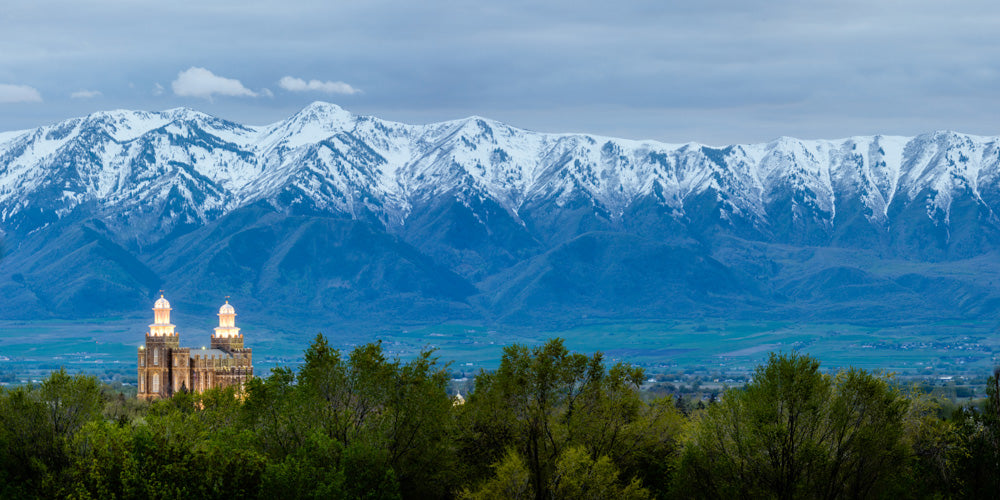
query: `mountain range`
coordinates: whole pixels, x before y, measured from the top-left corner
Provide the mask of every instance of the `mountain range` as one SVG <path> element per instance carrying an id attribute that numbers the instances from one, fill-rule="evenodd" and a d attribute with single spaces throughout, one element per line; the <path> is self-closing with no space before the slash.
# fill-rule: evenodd
<path id="1" fill-rule="evenodd" d="M 225 296 L 261 315 L 311 318 L 324 324 L 368 326 L 456 321 L 535 327 L 566 326 L 589 321 L 689 317 L 814 318 L 859 321 L 1000 319 L 1000 139 L 942 131 L 912 137 L 868 136 L 834 140 L 777 139 L 767 143 L 718 147 L 527 131 L 481 117 L 424 125 L 408 125 L 350 113 L 335 105 L 317 101 L 282 122 L 264 126 L 241 125 L 186 108 L 155 112 L 118 110 L 97 113 L 30 130 L 0 133 L 0 319 L 90 318 L 144 312 L 158 289 L 167 289 L 174 303 L 205 312 Z"/>

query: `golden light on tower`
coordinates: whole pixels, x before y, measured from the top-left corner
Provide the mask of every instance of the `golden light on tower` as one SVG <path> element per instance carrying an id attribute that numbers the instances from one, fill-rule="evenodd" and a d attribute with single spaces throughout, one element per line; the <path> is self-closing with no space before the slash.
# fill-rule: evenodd
<path id="1" fill-rule="evenodd" d="M 170 321 L 171 305 L 162 294 L 154 304 L 154 323 L 150 325 L 145 344 L 138 349 L 138 398 L 156 399 L 170 396 L 182 389 L 199 392 L 216 387 L 236 387 L 242 390 L 246 381 L 253 377 L 252 349 L 244 347 L 243 338 L 239 328 L 235 326 L 235 309 L 227 299 L 218 311 L 219 323 L 212 336 L 210 348 L 193 349 L 179 346 L 179 337 Z"/>
<path id="2" fill-rule="evenodd" d="M 154 323 L 149 326 L 149 334 L 153 336 L 158 336 L 175 335 L 175 325 L 170 323 L 170 311 L 172 310 L 169 302 L 164 297 L 162 291 L 160 297 L 154 304 Z"/>
<path id="3" fill-rule="evenodd" d="M 236 313 L 234 307 L 230 305 L 227 296 L 224 304 L 220 307 L 218 315 L 219 319 L 219 326 L 214 329 L 214 338 L 235 338 L 239 336 L 240 329 L 235 326 L 235 319 Z"/>

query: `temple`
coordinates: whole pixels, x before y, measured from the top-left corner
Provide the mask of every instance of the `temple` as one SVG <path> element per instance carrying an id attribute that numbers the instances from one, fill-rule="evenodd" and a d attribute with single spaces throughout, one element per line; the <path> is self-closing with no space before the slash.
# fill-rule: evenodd
<path id="1" fill-rule="evenodd" d="M 227 302 L 221 306 L 218 314 L 219 324 L 212 335 L 210 348 L 193 349 L 179 346 L 179 336 L 170 320 L 171 305 L 162 295 L 154 304 L 154 323 L 149 326 L 144 345 L 138 348 L 138 399 L 156 399 L 168 397 L 181 390 L 200 392 L 217 387 L 236 387 L 241 390 L 247 380 L 253 377 L 252 350 L 244 347 L 244 340 L 239 328 L 235 326 L 235 308 Z"/>

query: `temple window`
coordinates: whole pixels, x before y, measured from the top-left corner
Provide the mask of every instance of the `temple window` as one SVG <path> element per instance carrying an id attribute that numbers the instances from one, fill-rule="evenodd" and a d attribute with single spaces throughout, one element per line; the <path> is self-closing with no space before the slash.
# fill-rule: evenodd
<path id="1" fill-rule="evenodd" d="M 159 375 L 157 374 L 153 374 L 152 383 L 152 392 L 156 393 L 159 392 Z"/>

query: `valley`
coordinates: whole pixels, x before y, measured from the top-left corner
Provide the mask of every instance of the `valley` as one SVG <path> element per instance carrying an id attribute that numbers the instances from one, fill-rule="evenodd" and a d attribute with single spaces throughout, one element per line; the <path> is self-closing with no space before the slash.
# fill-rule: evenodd
<path id="1" fill-rule="evenodd" d="M 601 322 L 558 331 L 532 331 L 514 328 L 503 330 L 478 326 L 446 324 L 374 332 L 316 328 L 331 340 L 332 346 L 345 352 L 378 338 L 387 354 L 407 361 L 428 347 L 444 362 L 452 362 L 449 368 L 454 379 L 471 378 L 481 369 L 490 370 L 497 368 L 504 345 L 539 345 L 551 337 L 561 337 L 573 351 L 589 353 L 601 351 L 608 362 L 626 362 L 644 368 L 651 379 L 681 384 L 703 383 L 735 386 L 745 382 L 754 367 L 766 361 L 769 352 L 808 354 L 822 360 L 824 369 L 832 371 L 852 367 L 894 373 L 900 380 L 916 382 L 983 379 L 999 363 L 1000 345 L 996 322 L 962 321 L 889 325 L 763 321 L 679 321 Z M 108 382 L 136 383 L 136 351 L 149 318 L 115 319 L 100 321 L 67 322 L 57 321 L 0 321 L 0 372 L 12 382 L 38 380 L 62 366 L 73 372 L 93 374 Z M 266 377 L 275 366 L 297 367 L 302 361 L 302 346 L 308 344 L 316 334 L 290 330 L 290 325 L 279 326 L 247 321 L 242 323 L 247 345 L 255 350 L 255 374 Z M 209 339 L 208 325 L 202 330 L 183 329 L 182 340 L 197 348 L 199 338 Z M 178 323 L 194 319 L 181 317 Z"/>
<path id="2" fill-rule="evenodd" d="M 771 351 L 809 352 L 834 369 L 851 365 L 920 377 L 981 375 L 994 363 L 1000 305 L 1000 139 L 943 131 L 911 137 L 863 136 L 832 140 L 777 139 L 767 143 L 717 147 L 628 140 L 581 134 L 542 134 L 479 117 L 415 126 L 355 115 L 335 105 L 316 102 L 283 121 L 263 126 L 240 125 L 183 107 L 160 112 L 112 110 L 0 137 L 0 357 L 18 376 L 33 362 L 39 371 L 66 363 L 127 378 L 147 318 L 139 317 L 159 289 L 166 289 L 184 325 L 200 325 L 228 295 L 236 303 L 255 349 L 258 374 L 276 365 L 292 364 L 316 331 L 326 333 L 345 349 L 381 337 L 388 352 L 406 358 L 425 346 L 436 347 L 460 375 L 494 367 L 503 345 L 562 336 L 573 349 L 632 362 L 654 373 L 714 380 L 744 375 Z"/>

